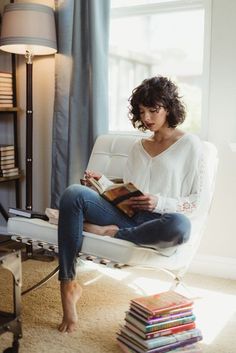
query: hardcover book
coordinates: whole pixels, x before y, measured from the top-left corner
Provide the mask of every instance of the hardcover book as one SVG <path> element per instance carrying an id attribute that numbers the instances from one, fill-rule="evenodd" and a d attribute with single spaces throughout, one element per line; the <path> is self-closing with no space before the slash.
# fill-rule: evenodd
<path id="1" fill-rule="evenodd" d="M 198 329 L 193 329 L 178 333 L 159 337 L 145 340 L 140 337 L 127 328 L 126 329 L 122 328 L 120 334 L 122 336 L 139 345 L 140 347 L 145 348 L 148 350 L 160 347 L 169 345 L 170 344 L 179 342 L 183 342 L 189 339 L 197 337 L 201 337 L 201 331 Z"/>
<path id="2" fill-rule="evenodd" d="M 189 323 L 195 321 L 195 315 L 187 316 L 182 318 L 170 320 L 163 322 L 147 325 L 146 323 L 139 320 L 129 314 L 127 314 L 126 317 L 126 321 L 127 321 L 135 326 L 145 333 L 147 333 L 164 329 L 167 329 L 172 327 Z"/>
<path id="3" fill-rule="evenodd" d="M 126 331 L 126 327 L 130 330 L 135 333 L 139 336 L 144 339 L 150 339 L 159 337 L 174 334 L 192 329 L 194 329 L 196 326 L 195 322 L 191 322 L 189 323 L 176 326 L 151 332 L 144 333 L 144 332 L 135 326 L 128 322 L 126 322 L 126 323 L 122 330 Z"/>
<path id="4" fill-rule="evenodd" d="M 126 337 L 121 336 L 123 335 L 118 335 L 117 339 L 127 346 L 127 347 L 131 348 L 131 353 L 133 348 L 134 352 L 141 353 L 165 353 L 180 347 L 185 347 L 189 345 L 191 345 L 202 340 L 202 336 L 193 337 L 185 340 L 184 341 L 180 341 L 168 344 L 164 346 L 153 348 L 148 350 L 135 342 Z"/>
<path id="5" fill-rule="evenodd" d="M 181 317 L 189 316 L 193 314 L 192 307 L 191 305 L 190 307 L 177 309 L 180 310 L 176 312 L 175 310 L 163 314 L 152 316 L 151 317 L 144 314 L 142 310 L 140 310 L 137 308 L 133 308 L 131 307 L 128 313 L 132 315 L 136 318 L 144 322 L 148 325 L 173 319 L 183 318 Z"/>
<path id="6" fill-rule="evenodd" d="M 89 178 L 88 180 L 94 188 L 98 191 L 100 195 L 110 202 L 115 206 L 121 211 L 125 213 L 127 216 L 132 217 L 135 213 L 135 212 L 132 208 L 127 202 L 128 199 L 134 196 L 139 196 L 144 194 L 132 183 L 130 181 L 129 183 L 115 184 L 105 187 L 97 180 L 93 178 Z"/>
<path id="7" fill-rule="evenodd" d="M 134 306 L 151 315 L 155 315 L 165 313 L 170 311 L 170 310 L 188 307 L 193 304 L 192 300 L 176 292 L 172 291 L 167 291 L 161 293 L 148 296 L 144 297 L 141 297 L 131 300 L 131 306 Z"/>
<path id="8" fill-rule="evenodd" d="M 173 350 L 169 351 L 171 352 L 176 353 L 203 353 L 201 349 L 198 344 L 199 343 L 192 343 L 194 344 L 189 344 L 183 347 L 177 348 Z M 124 343 L 122 342 L 118 339 L 117 342 L 119 346 L 124 353 L 137 353 L 138 351 L 131 348 Z M 147 351 L 146 351 L 147 353 L 149 352 Z"/>

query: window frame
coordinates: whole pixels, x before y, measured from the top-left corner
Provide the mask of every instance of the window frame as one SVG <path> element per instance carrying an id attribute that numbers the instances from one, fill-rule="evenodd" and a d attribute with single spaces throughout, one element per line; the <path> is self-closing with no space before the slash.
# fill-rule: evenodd
<path id="1" fill-rule="evenodd" d="M 156 12 L 174 12 L 188 10 L 200 9 L 204 8 L 204 32 L 203 55 L 202 87 L 202 96 L 201 119 L 201 125 L 199 133 L 199 136 L 204 139 L 207 139 L 208 135 L 209 120 L 208 116 L 209 108 L 208 104 L 209 100 L 209 92 L 210 70 L 211 26 L 212 0 L 177 0 L 175 1 L 170 1 L 157 3 L 153 3 L 140 5 L 135 5 L 111 8 L 110 14 L 111 18 L 121 18 L 135 16 L 152 14 Z"/>

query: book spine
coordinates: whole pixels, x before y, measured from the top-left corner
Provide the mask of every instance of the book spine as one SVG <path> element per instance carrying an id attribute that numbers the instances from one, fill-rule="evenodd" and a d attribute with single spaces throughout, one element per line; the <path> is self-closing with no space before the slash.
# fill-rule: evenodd
<path id="1" fill-rule="evenodd" d="M 174 320 L 166 321 L 168 322 L 159 323 L 151 325 L 147 325 L 145 328 L 146 333 L 147 332 L 151 332 L 157 330 L 166 329 L 171 327 L 180 325 L 192 322 L 195 320 L 195 315 L 191 315 L 191 316 L 178 319 Z"/>
<path id="2" fill-rule="evenodd" d="M 149 350 L 148 353 L 163 353 L 170 352 L 170 351 L 181 347 L 181 348 L 191 344 L 193 344 L 202 340 L 202 336 L 196 336 L 198 337 L 193 337 L 188 339 L 184 341 L 180 341 L 178 342 L 172 343 L 168 345 L 156 348 Z"/>
<path id="3" fill-rule="evenodd" d="M 192 330 L 185 331 L 180 333 L 168 335 L 169 336 L 164 336 L 157 338 L 156 338 L 149 340 L 144 341 L 147 348 L 150 349 L 163 346 L 177 342 L 181 342 L 195 337 L 199 337 L 202 335 L 201 334 L 200 330 L 196 329 L 190 329 Z"/>
<path id="4" fill-rule="evenodd" d="M 149 325 L 157 323 L 180 318 L 193 315 L 193 311 L 192 310 L 188 310 L 177 313 L 171 313 L 155 317 L 151 318 L 146 318 L 136 311 L 131 308 L 129 312 L 132 315 L 138 319 L 144 321 L 145 321 L 146 324 Z"/>
<path id="5" fill-rule="evenodd" d="M 146 339 L 149 339 L 157 337 L 164 336 L 172 334 L 181 333 L 179 332 L 190 330 L 195 328 L 196 326 L 194 322 L 192 322 L 190 323 L 181 325 L 166 329 L 158 331 L 151 332 L 146 334 Z"/>

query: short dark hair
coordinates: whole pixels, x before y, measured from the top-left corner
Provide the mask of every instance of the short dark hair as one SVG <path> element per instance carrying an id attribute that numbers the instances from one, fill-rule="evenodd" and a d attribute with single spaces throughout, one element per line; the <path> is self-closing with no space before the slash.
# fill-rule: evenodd
<path id="1" fill-rule="evenodd" d="M 166 77 L 160 76 L 156 76 L 145 80 L 138 86 L 132 91 L 132 95 L 129 99 L 130 106 L 129 107 L 129 118 L 133 126 L 143 131 L 147 130 L 141 120 L 140 114 L 140 110 L 139 106 L 142 105 L 146 107 L 156 107 L 158 104 L 162 106 L 168 111 L 167 120 L 169 127 L 175 128 L 178 125 L 184 122 L 186 114 L 184 103 L 182 102 L 178 92 L 178 87 L 171 80 Z"/>

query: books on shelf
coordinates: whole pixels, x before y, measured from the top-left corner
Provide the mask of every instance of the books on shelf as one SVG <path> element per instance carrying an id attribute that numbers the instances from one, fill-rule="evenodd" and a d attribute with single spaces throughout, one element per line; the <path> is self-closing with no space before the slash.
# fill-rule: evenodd
<path id="1" fill-rule="evenodd" d="M 108 187 L 103 185 L 100 181 L 93 178 L 88 179 L 92 186 L 98 191 L 100 195 L 110 202 L 120 210 L 128 216 L 131 217 L 135 214 L 135 212 L 127 202 L 127 201 L 130 197 L 143 195 L 143 194 L 133 183 L 129 182 L 130 183 L 113 184 L 108 186 Z"/>
<path id="2" fill-rule="evenodd" d="M 4 151 L 14 150 L 14 145 L 2 144 L 0 144 L 0 150 L 1 152 Z"/>
<path id="3" fill-rule="evenodd" d="M 13 108 L 13 103 L 0 103 L 0 108 Z"/>
<path id="4" fill-rule="evenodd" d="M 0 71 L 0 108 L 6 108 L 13 107 L 13 82 L 12 73 L 10 72 L 4 72 Z"/>
<path id="5" fill-rule="evenodd" d="M 15 156 L 15 150 L 14 145 L 0 145 L 0 161 L 8 159 L 13 159 Z M 9 158 L 6 158 L 7 157 Z"/>
<path id="6" fill-rule="evenodd" d="M 11 160 L 13 160 L 11 161 L 15 160 L 15 154 L 6 155 L 2 156 L 0 151 L 0 162 Z"/>
<path id="7" fill-rule="evenodd" d="M 27 210 L 18 208 L 10 207 L 8 211 L 11 214 L 17 216 L 19 216 L 27 218 L 37 218 L 48 221 L 48 217 L 43 213 L 40 212 Z"/>
<path id="8" fill-rule="evenodd" d="M 0 71 L 0 77 L 2 78 L 7 77 L 8 78 L 12 78 L 12 72 L 2 71 Z"/>
<path id="9" fill-rule="evenodd" d="M 196 317 L 193 313 L 193 300 L 173 291 L 168 291 L 156 294 L 137 298 L 131 300 L 129 311 L 125 314 L 125 322 L 117 334 L 117 339 L 120 346 L 124 352 L 153 353 L 177 352 L 178 347 L 189 353 L 201 352 L 195 344 L 202 339 L 201 331 L 197 328 L 195 321 Z"/>
<path id="10" fill-rule="evenodd" d="M 10 168 L 0 169 L 0 176 L 3 177 L 15 176 L 19 175 L 19 168 L 17 167 L 13 167 L 15 168 Z"/>

